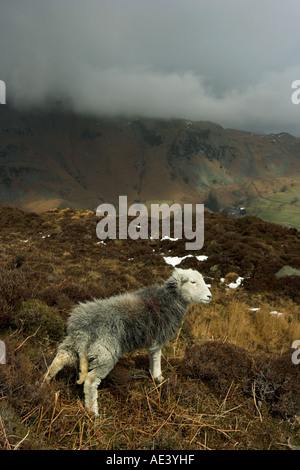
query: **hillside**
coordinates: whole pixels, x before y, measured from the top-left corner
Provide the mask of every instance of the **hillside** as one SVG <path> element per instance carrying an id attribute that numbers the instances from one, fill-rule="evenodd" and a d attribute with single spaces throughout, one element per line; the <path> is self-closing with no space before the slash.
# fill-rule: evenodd
<path id="1" fill-rule="evenodd" d="M 292 363 L 292 342 L 300 339 L 299 311 L 300 273 L 300 239 L 298 230 L 276 225 L 248 215 L 235 219 L 205 211 L 205 244 L 200 253 L 184 251 L 185 240 L 108 240 L 102 244 L 97 238 L 95 230 L 98 219 L 91 210 L 58 209 L 38 214 L 11 208 L 0 208 L 0 322 L 1 340 L 5 342 L 7 363 L 0 365 L 0 448 L 39 449 L 194 449 L 300 449 L 300 399 L 299 390 L 300 366 Z M 64 369 L 50 386 L 40 387 L 43 376 L 64 334 L 66 320 L 76 302 L 133 290 L 155 282 L 163 282 L 171 272 L 176 261 L 183 268 L 191 267 L 200 271 L 211 286 L 213 301 L 208 305 L 192 305 L 178 334 L 163 348 L 163 371 L 166 381 L 158 388 L 148 374 L 148 360 L 144 350 L 123 357 L 99 388 L 100 421 L 96 423 L 83 407 L 83 388 L 76 384 L 76 371 Z"/>
<path id="2" fill-rule="evenodd" d="M 41 212 L 51 209 L 68 207 L 94 210 L 101 202 L 117 202 L 119 195 L 127 195 L 129 201 L 157 201 L 204 202 L 209 209 L 221 211 L 243 206 L 249 212 L 270 220 L 300 228 L 300 210 L 300 139 L 286 133 L 265 135 L 260 135 L 224 128 L 214 123 L 201 121 L 142 119 L 129 120 L 125 118 L 114 119 L 85 117 L 67 112 L 60 103 L 45 112 L 35 110 L 18 112 L 8 106 L 0 106 L 0 206 L 18 207 L 23 210 Z"/>

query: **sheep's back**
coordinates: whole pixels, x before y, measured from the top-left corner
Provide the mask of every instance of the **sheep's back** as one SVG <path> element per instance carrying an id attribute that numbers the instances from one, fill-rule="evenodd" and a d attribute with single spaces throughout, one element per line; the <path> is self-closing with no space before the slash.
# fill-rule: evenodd
<path id="1" fill-rule="evenodd" d="M 121 353 L 140 348 L 147 348 L 155 343 L 162 344 L 169 339 L 178 328 L 185 312 L 164 286 L 155 285 L 143 288 L 135 292 L 122 294 L 104 299 L 98 299 L 79 304 L 73 311 L 68 322 L 68 334 L 72 336 L 75 342 L 86 341 L 90 343 L 101 339 L 105 343 L 109 343 L 110 339 L 119 340 Z"/>

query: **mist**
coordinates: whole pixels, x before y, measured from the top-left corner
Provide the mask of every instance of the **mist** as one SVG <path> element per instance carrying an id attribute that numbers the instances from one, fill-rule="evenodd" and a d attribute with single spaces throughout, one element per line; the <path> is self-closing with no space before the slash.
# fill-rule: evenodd
<path id="1" fill-rule="evenodd" d="M 224 126 L 260 133 L 287 132 L 300 137 L 300 105 L 293 105 L 291 83 L 300 78 L 299 42 L 300 3 L 295 0 L 280 1 L 276 0 L 198 0 L 119 0 L 81 1 L 3 0 L 1 4 L 0 27 L 0 79 L 6 83 L 7 103 L 19 109 L 42 108 L 55 101 L 65 101 L 74 112 L 102 116 L 131 116 L 166 118 L 182 118 L 190 120 L 210 120 Z"/>

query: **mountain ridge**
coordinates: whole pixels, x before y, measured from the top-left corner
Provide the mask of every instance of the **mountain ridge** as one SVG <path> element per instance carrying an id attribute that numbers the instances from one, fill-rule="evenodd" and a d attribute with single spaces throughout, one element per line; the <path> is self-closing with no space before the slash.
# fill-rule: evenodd
<path id="1" fill-rule="evenodd" d="M 39 212 L 55 208 L 79 208 L 94 209 L 103 202 L 117 203 L 119 195 L 127 195 L 129 201 L 147 202 L 151 201 L 204 203 L 211 209 L 221 211 L 234 206 L 250 206 L 257 197 L 271 197 L 280 193 L 289 194 L 294 202 L 294 209 L 300 189 L 300 139 L 286 133 L 264 135 L 232 129 L 224 129 L 221 125 L 206 121 L 191 121 L 183 119 L 170 120 L 143 118 L 129 119 L 125 117 L 113 118 L 80 116 L 65 110 L 58 104 L 54 108 L 44 111 L 31 110 L 19 112 L 6 105 L 0 107 L 0 205 L 17 207 L 23 210 Z M 209 202 L 214 200 L 217 207 L 209 207 Z"/>

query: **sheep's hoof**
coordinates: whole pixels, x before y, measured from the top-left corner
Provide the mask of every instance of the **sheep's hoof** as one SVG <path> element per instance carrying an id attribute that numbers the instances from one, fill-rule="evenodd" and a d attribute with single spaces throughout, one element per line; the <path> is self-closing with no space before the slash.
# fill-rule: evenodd
<path id="1" fill-rule="evenodd" d="M 98 410 L 97 408 L 97 410 L 90 407 L 85 407 L 85 409 L 90 417 L 90 418 L 96 420 L 94 421 L 99 421 L 101 420 L 101 416 Z"/>
<path id="2" fill-rule="evenodd" d="M 159 376 L 154 379 L 156 383 L 160 384 L 165 380 L 163 376 L 161 375 Z"/>

